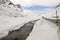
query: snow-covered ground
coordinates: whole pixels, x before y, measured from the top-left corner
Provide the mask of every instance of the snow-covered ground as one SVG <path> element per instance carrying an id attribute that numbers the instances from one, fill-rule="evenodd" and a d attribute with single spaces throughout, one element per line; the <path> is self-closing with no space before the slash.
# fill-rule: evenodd
<path id="1" fill-rule="evenodd" d="M 35 24 L 35 25 L 33 29 L 33 30 L 29 36 L 26 40 L 59 40 L 57 32 L 58 28 L 59 27 L 55 24 L 51 23 L 51 22 L 46 20 L 42 18 Z"/>
<path id="2" fill-rule="evenodd" d="M 25 15 L 25 12 L 22 18 L 22 16 L 18 17 L 14 18 L 16 17 L 11 17 L 6 15 L 8 14 L 4 15 L 1 15 L 0 18 L 0 38 L 7 35 L 9 31 L 18 29 L 19 28 L 26 23 L 33 20 L 40 19 L 40 15 L 39 17 L 38 14 L 26 13 Z"/>
<path id="3" fill-rule="evenodd" d="M 56 11 L 55 13 L 56 10 L 53 11 L 48 13 L 42 14 L 39 21 L 35 23 L 37 24 L 34 25 L 34 27 L 32 31 L 26 40 L 59 40 L 59 36 L 58 36 L 60 33 L 58 33 L 59 26 L 58 26 L 50 21 L 43 19 L 42 16 L 49 19 L 53 20 L 57 19 L 53 17 L 56 17 Z M 59 16 L 59 15 L 58 14 L 58 16 Z M 59 17 L 59 19 L 60 19 L 60 18 Z"/>
<path id="4" fill-rule="evenodd" d="M 28 13 L 21 11 L 22 9 L 20 7 L 20 9 L 16 6 L 14 4 L 8 5 L 10 2 L 9 0 L 9 2 L 4 4 L 2 3 L 0 3 L 0 38 L 7 35 L 10 29 L 11 32 L 11 30 L 15 30 L 19 28 L 26 23 L 33 20 L 40 19 L 40 15 L 32 13 Z M 5 1 L 6 1 L 7 0 L 5 0 Z M 2 0 L 2 2 L 3 2 L 3 1 Z"/>

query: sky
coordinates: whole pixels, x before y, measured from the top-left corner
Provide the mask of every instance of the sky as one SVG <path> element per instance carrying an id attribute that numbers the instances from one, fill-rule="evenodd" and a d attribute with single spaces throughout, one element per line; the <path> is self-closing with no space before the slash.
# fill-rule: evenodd
<path id="1" fill-rule="evenodd" d="M 54 9 L 55 6 L 59 4 L 57 3 L 60 3 L 60 0 L 10 0 L 15 4 L 20 4 L 24 10 L 37 11 L 47 11 L 48 10 L 49 11 L 53 9 Z"/>

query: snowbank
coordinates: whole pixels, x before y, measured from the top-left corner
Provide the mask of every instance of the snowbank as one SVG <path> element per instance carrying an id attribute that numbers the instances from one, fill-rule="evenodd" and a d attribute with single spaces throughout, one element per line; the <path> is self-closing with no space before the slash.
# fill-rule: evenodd
<path id="1" fill-rule="evenodd" d="M 13 17 L 7 16 L 4 15 L 0 16 L 0 38 L 7 35 L 9 31 L 18 29 L 19 28 L 26 23 L 33 20 L 40 19 L 40 16 L 31 14 L 26 13 L 26 15 L 25 13 L 23 17 L 19 16 L 21 17 L 15 17 L 17 18 Z M 16 28 L 16 26 L 17 26 L 17 27 Z"/>

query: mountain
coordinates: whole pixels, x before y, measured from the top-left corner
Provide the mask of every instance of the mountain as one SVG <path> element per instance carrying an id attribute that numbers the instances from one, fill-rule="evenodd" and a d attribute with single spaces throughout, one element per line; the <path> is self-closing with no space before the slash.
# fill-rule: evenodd
<path id="1" fill-rule="evenodd" d="M 21 6 L 17 4 L 18 5 L 14 5 L 10 0 L 0 0 L 0 15 L 4 15 L 11 16 L 20 16 L 21 14 L 21 17 L 23 13 L 21 12 L 23 12 Z M 20 7 L 20 8 L 19 9 L 19 7 Z"/>

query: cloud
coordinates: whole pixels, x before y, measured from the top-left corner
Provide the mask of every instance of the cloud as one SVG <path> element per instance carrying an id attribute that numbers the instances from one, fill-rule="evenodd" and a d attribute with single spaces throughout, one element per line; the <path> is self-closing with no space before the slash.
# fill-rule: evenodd
<path id="1" fill-rule="evenodd" d="M 54 7 L 56 6 L 43 6 L 35 5 L 33 6 L 29 6 L 25 7 L 27 6 L 21 7 L 25 10 L 28 10 L 36 12 L 46 11 L 50 11 L 56 8 Z"/>
<path id="2" fill-rule="evenodd" d="M 28 6 L 32 5 L 32 2 L 31 4 L 32 0 L 11 0 L 13 3 L 22 5 L 23 6 Z"/>
<path id="3" fill-rule="evenodd" d="M 60 3 L 60 0 L 11 0 L 12 2 L 16 4 L 20 4 L 22 7 L 24 11 L 30 11 L 39 12 L 37 11 L 41 12 L 45 11 L 44 12 L 53 10 L 54 8 L 52 7 L 54 7 L 59 4 L 57 3 Z"/>
<path id="4" fill-rule="evenodd" d="M 36 5 L 40 5 L 51 6 L 58 5 L 56 4 L 60 3 L 60 0 L 11 0 L 13 3 L 18 4 L 18 3 L 22 5 L 23 6 L 27 6 Z"/>
<path id="5" fill-rule="evenodd" d="M 60 1 L 60 0 L 34 0 L 36 1 L 32 0 L 35 1 L 31 3 L 34 5 L 37 5 L 35 4 L 39 5 L 50 6 L 52 6 L 57 5 Z"/>

